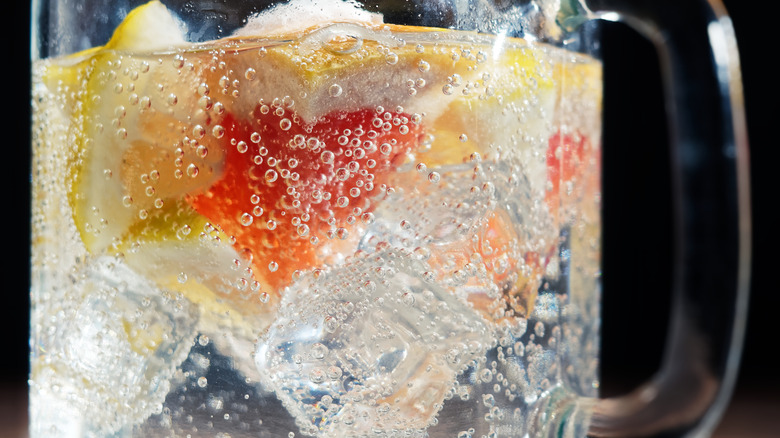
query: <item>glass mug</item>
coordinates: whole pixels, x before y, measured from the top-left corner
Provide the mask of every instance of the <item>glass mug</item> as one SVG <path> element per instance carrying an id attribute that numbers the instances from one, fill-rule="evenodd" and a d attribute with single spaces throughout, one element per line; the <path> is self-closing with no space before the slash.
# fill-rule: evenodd
<path id="1" fill-rule="evenodd" d="M 512 2 L 188 1 L 33 0 L 33 255 L 30 410 L 32 437 L 237 436 L 515 437 L 705 435 L 713 429 L 733 386 L 745 320 L 749 233 L 746 139 L 736 48 L 728 18 L 719 2 L 529 0 Z M 626 397 L 598 399 L 600 264 L 600 207 L 601 70 L 596 33 L 599 19 L 626 21 L 657 43 L 664 62 L 675 148 L 678 242 L 672 332 L 662 370 L 654 380 Z"/>

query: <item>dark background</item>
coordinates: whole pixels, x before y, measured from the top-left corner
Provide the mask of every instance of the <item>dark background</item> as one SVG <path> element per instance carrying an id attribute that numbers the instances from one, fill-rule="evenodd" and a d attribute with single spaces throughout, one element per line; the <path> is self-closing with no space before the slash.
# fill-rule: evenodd
<path id="1" fill-rule="evenodd" d="M 604 206 L 604 268 L 602 370 L 602 393 L 607 396 L 623 393 L 650 377 L 660 362 L 669 305 L 671 217 L 667 135 L 663 113 L 662 91 L 654 47 L 623 25 L 605 24 L 602 45 L 605 65 Z M 725 4 L 733 20 L 740 48 L 751 151 L 753 223 L 753 248 L 750 314 L 743 358 L 734 405 L 727 419 L 745 416 L 747 422 L 780 431 L 780 369 L 776 357 L 780 300 L 774 279 L 776 234 L 771 224 L 770 204 L 778 187 L 774 149 L 779 146 L 769 116 L 778 116 L 778 90 L 771 34 L 758 24 L 773 19 L 756 17 L 755 2 L 725 0 Z M 3 197 L 7 198 L 0 242 L 7 243 L 0 265 L 7 284 L 0 291 L 0 336 L 3 353 L 0 360 L 0 413 L 0 435 L 9 424 L 21 422 L 14 414 L 23 415 L 28 367 L 29 241 L 29 5 L 24 1 L 9 1 L 11 25 L 2 29 L 11 56 L 2 58 L 2 131 L 9 134 L 1 144 Z M 736 432 L 733 436 L 773 436 L 775 432 Z"/>

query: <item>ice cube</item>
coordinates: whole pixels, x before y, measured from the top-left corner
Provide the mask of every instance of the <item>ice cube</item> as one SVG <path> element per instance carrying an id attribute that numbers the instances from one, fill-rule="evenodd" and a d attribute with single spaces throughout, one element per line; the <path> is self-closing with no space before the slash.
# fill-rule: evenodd
<path id="1" fill-rule="evenodd" d="M 440 178 L 434 185 L 413 173 L 397 179 L 390 201 L 380 204 L 374 214 L 376 219 L 361 243 L 361 250 L 372 251 L 379 245 L 388 245 L 415 250 L 426 261 L 437 279 L 470 302 L 489 320 L 499 323 L 515 317 L 527 318 L 531 313 L 541 280 L 553 257 L 558 232 L 543 202 L 539 202 L 528 179 L 509 162 L 477 163 L 438 167 Z"/>
<path id="2" fill-rule="evenodd" d="M 323 436 L 351 436 L 357 434 L 380 434 L 395 430 L 407 431 L 422 430 L 432 424 L 456 378 L 473 361 L 483 357 L 492 344 L 493 335 L 487 323 L 467 302 L 439 283 L 431 282 L 429 267 L 409 250 L 386 248 L 379 251 L 356 256 L 344 265 L 324 273 L 307 275 L 285 292 L 278 319 L 260 339 L 255 359 L 264 384 L 274 390 L 304 433 Z"/>
<path id="3" fill-rule="evenodd" d="M 38 338 L 32 366 L 31 393 L 33 435 L 50 436 L 107 436 L 117 432 L 121 427 L 138 423 L 161 408 L 175 370 L 186 357 L 195 337 L 196 309 L 187 301 L 170 292 L 159 289 L 113 258 L 105 257 L 93 261 L 74 276 L 72 283 L 63 287 L 57 300 L 45 304 L 48 330 Z"/>

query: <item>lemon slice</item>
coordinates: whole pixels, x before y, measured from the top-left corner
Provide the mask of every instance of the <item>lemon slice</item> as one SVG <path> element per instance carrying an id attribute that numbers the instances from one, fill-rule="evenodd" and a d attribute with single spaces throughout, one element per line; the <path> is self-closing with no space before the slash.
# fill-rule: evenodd
<path id="1" fill-rule="evenodd" d="M 399 106 L 407 113 L 426 113 L 428 117 L 434 117 L 447 105 L 441 90 L 448 76 L 457 75 L 472 77 L 480 60 L 459 57 L 460 52 L 471 43 L 467 41 L 442 41 L 426 48 L 408 42 L 422 36 L 432 41 L 435 35 L 454 37 L 454 32 L 445 30 L 365 23 L 343 22 L 329 24 L 275 37 L 273 44 L 264 39 L 241 36 L 217 42 L 221 50 L 220 61 L 225 67 L 216 69 L 206 80 L 216 90 L 227 95 L 241 96 L 235 99 L 223 99 L 227 109 L 240 116 L 249 116 L 259 101 L 269 105 L 276 101 L 281 101 L 307 123 L 334 111 L 345 112 L 381 107 L 393 109 Z M 251 45 L 258 42 L 268 44 L 260 49 Z M 279 44 L 291 40 L 295 42 Z"/>
<path id="2" fill-rule="evenodd" d="M 105 46 L 105 50 L 138 51 L 145 52 L 166 50 L 185 45 L 181 30 L 181 24 L 174 18 L 166 7 L 158 1 L 154 0 L 132 10 L 123 21 L 115 30 L 113 36 Z"/>
<path id="3" fill-rule="evenodd" d="M 73 88 L 70 139 L 73 150 L 66 182 L 74 222 L 87 251 L 97 257 L 106 254 L 119 255 L 133 271 L 163 288 L 180 293 L 200 308 L 199 330 L 209 333 L 216 343 L 222 338 L 217 330 L 242 339 L 254 339 L 255 331 L 266 325 L 273 300 L 262 301 L 253 283 L 258 276 L 241 269 L 242 257 L 231 245 L 230 238 L 199 215 L 185 202 L 184 197 L 204 189 L 221 176 L 224 147 L 216 138 L 203 136 L 200 131 L 211 128 L 209 116 L 198 103 L 201 96 L 197 92 L 202 72 L 183 63 L 177 48 L 184 44 L 175 20 L 161 3 L 153 1 L 132 11 L 104 47 L 89 50 L 48 68 L 44 81 L 47 85 Z M 157 341 L 154 332 L 143 334 L 129 324 L 126 328 L 133 351 L 153 353 Z M 252 317 L 251 321 L 244 318 L 241 312 Z"/>
<path id="4" fill-rule="evenodd" d="M 191 94 L 176 91 L 196 88 L 199 82 L 196 72 L 159 64 L 157 57 L 142 55 L 146 52 L 171 46 L 158 42 L 172 40 L 174 45 L 183 41 L 176 30 L 175 22 L 165 7 L 158 2 L 151 2 L 131 12 L 104 48 L 94 51 L 90 59 L 79 64 L 77 76 L 82 78 L 83 92 L 80 98 L 73 136 L 78 148 L 69 177 L 74 220 L 86 247 L 92 253 L 101 253 L 120 243 L 132 224 L 147 217 L 171 200 L 210 184 L 219 174 L 221 157 L 219 148 L 203 144 L 200 151 L 188 141 L 197 122 L 193 120 L 196 98 Z M 142 54 L 130 56 L 124 53 L 129 50 Z M 176 89 L 165 89 L 175 83 Z M 208 157 L 202 153 L 208 149 Z"/>
<path id="5" fill-rule="evenodd" d="M 498 151 L 502 150 L 503 155 L 526 154 L 545 142 L 551 131 L 556 101 L 551 54 L 546 47 L 534 46 L 521 39 L 510 39 L 499 52 L 489 54 L 480 66 L 479 74 L 472 78 L 457 76 L 450 77 L 442 89 L 443 94 L 455 96 L 442 113 L 434 122 L 430 131 L 435 141 L 446 143 L 447 147 L 437 147 L 419 157 L 428 164 L 441 165 L 461 162 L 477 151 L 484 158 L 499 156 Z M 534 169 L 544 169 L 544 161 L 528 156 L 522 161 L 535 164 Z M 534 171 L 532 179 L 544 181 L 544 172 L 538 175 Z M 490 47 L 481 47 L 486 53 Z"/>

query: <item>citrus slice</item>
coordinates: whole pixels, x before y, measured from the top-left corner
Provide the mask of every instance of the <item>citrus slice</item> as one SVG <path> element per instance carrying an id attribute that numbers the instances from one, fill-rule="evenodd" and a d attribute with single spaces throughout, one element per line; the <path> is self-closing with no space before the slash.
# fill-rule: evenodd
<path id="1" fill-rule="evenodd" d="M 219 59 L 211 77 L 206 80 L 214 90 L 228 96 L 240 96 L 234 99 L 222 99 L 226 109 L 239 117 L 249 117 L 258 102 L 269 104 L 283 99 L 306 124 L 334 111 L 351 112 L 369 108 L 383 107 L 392 110 L 401 105 L 406 113 L 424 113 L 434 119 L 447 103 L 440 90 L 451 75 L 472 76 L 480 60 L 475 57 L 463 59 L 459 54 L 472 43 L 456 38 L 453 32 L 441 29 L 343 22 L 318 25 L 306 30 L 275 36 L 273 41 L 243 36 L 219 41 Z M 430 41 L 425 44 L 412 44 L 405 41 L 419 38 Z M 258 49 L 257 43 L 265 44 Z"/>
<path id="2" fill-rule="evenodd" d="M 223 119 L 227 128 L 226 136 L 245 144 L 251 143 L 252 133 L 262 132 L 262 146 L 228 148 L 224 176 L 203 194 L 191 197 L 190 202 L 196 211 L 220 226 L 226 233 L 234 237 L 242 253 L 249 256 L 271 290 L 278 290 L 291 281 L 293 272 L 321 265 L 329 256 L 340 257 L 354 252 L 361 230 L 369 221 L 373 204 L 382 198 L 387 177 L 419 142 L 419 127 L 414 125 L 406 114 L 393 114 L 407 121 L 387 130 L 374 130 L 374 121 L 383 120 L 375 110 L 331 114 L 312 125 L 304 125 L 271 111 L 264 113 L 259 108 L 253 115 L 254 121 L 234 121 L 229 117 Z"/>
<path id="3" fill-rule="evenodd" d="M 176 21 L 161 3 L 154 1 L 131 11 L 105 46 L 75 55 L 63 63 L 50 65 L 43 80 L 48 85 L 72 88 L 69 138 L 71 147 L 66 184 L 74 222 L 85 248 L 92 256 L 117 255 L 136 273 L 166 290 L 178 292 L 199 308 L 198 330 L 208 334 L 221 349 L 234 352 L 237 358 L 236 367 L 250 376 L 255 368 L 241 364 L 238 347 L 247 352 L 252 346 L 238 345 L 253 340 L 257 332 L 269 323 L 274 301 L 268 294 L 262 295 L 254 276 L 232 245 L 229 237 L 184 202 L 184 196 L 202 191 L 220 177 L 225 159 L 224 145 L 201 133 L 212 126 L 198 92 L 204 63 L 195 58 L 186 64 L 180 53 L 186 52 Z M 125 331 L 140 334 L 131 336 L 132 346 L 140 351 L 156 342 L 154 333 L 142 334 L 136 327 L 126 326 Z"/>
<path id="4" fill-rule="evenodd" d="M 181 35 L 168 29 L 175 23 L 167 9 L 158 2 L 151 2 L 132 11 L 103 49 L 93 51 L 91 58 L 79 65 L 79 75 L 83 91 L 79 97 L 73 135 L 77 147 L 69 174 L 70 196 L 75 222 L 86 248 L 92 253 L 105 252 L 124 239 L 128 229 L 137 221 L 144 220 L 168 202 L 210 183 L 220 171 L 222 157 L 219 149 L 202 142 L 195 144 L 197 120 L 195 93 L 176 91 L 194 89 L 199 82 L 197 72 L 160 64 L 156 57 L 142 55 L 164 47 L 159 41 L 173 41 L 174 45 L 182 42 Z M 132 57 L 124 52 L 134 50 Z"/>
<path id="5" fill-rule="evenodd" d="M 449 76 L 441 89 L 442 93 L 453 97 L 441 114 L 430 126 L 429 134 L 434 142 L 444 143 L 447 147 L 436 147 L 420 154 L 418 158 L 429 167 L 466 162 L 475 152 L 481 159 L 494 162 L 505 161 L 516 161 L 523 164 L 523 172 L 536 189 L 543 189 L 545 171 L 543 154 L 547 139 L 552 131 L 558 92 L 553 76 L 554 55 L 550 48 L 531 44 L 521 39 L 510 39 L 500 52 L 492 53 L 488 46 L 482 47 L 482 53 L 487 53 L 479 67 L 479 73 L 470 77 L 455 75 Z"/>
<path id="6" fill-rule="evenodd" d="M 103 49 L 107 50 L 145 52 L 169 50 L 186 44 L 181 31 L 181 25 L 161 2 L 157 0 L 153 0 L 130 11 L 126 17 L 115 30 L 113 35 Z"/>

